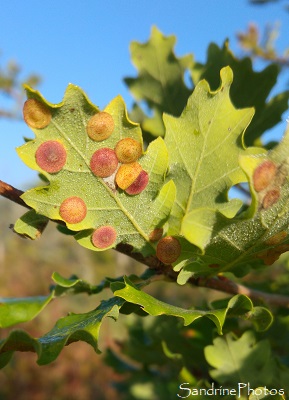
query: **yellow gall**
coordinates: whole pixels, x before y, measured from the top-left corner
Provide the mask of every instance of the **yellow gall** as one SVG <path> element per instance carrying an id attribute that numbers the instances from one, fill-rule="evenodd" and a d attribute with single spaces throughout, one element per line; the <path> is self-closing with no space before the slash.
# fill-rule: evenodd
<path id="1" fill-rule="evenodd" d="M 142 169 L 141 165 L 137 162 L 133 162 L 135 163 L 123 164 L 121 165 L 116 174 L 115 180 L 118 187 L 124 190 L 128 188 L 138 177 L 142 170 Z"/>
<path id="2" fill-rule="evenodd" d="M 38 166 L 43 170 L 49 173 L 54 173 L 58 172 L 62 169 L 66 162 L 67 153 L 64 147 L 61 142 L 51 140 L 43 143 L 37 148 L 35 155 L 35 159 Z"/>
<path id="3" fill-rule="evenodd" d="M 50 122 L 52 117 L 51 112 L 47 106 L 43 103 L 35 99 L 28 99 L 24 104 L 23 111 L 23 115 L 24 119 L 28 126 L 32 128 L 40 129 L 44 128 L 49 125 Z"/>
<path id="4" fill-rule="evenodd" d="M 131 138 L 125 138 L 121 140 L 120 140 L 115 147 L 115 151 L 118 159 L 121 163 L 131 163 L 137 161 L 140 156 L 141 156 L 142 152 L 142 147 L 141 143 Z"/>
<path id="5" fill-rule="evenodd" d="M 256 192 L 259 192 L 263 190 L 269 186 L 275 177 L 277 170 L 277 166 L 271 161 L 264 161 L 264 162 L 257 166 L 253 174 L 253 185 Z"/>
<path id="6" fill-rule="evenodd" d="M 76 196 L 74 196 L 66 199 L 61 203 L 59 213 L 62 219 L 66 222 L 70 224 L 75 224 L 81 222 L 86 216 L 87 212 L 87 208 L 85 202 L 80 198 Z"/>
<path id="7" fill-rule="evenodd" d="M 125 191 L 130 195 L 136 195 L 141 193 L 146 187 L 149 181 L 149 176 L 147 172 L 143 170 L 142 170 L 136 179 Z"/>
<path id="8" fill-rule="evenodd" d="M 279 189 L 275 188 L 267 192 L 263 199 L 262 203 L 262 207 L 265 209 L 267 209 L 273 205 L 278 201 L 280 197 L 280 193 Z"/>
<path id="9" fill-rule="evenodd" d="M 107 148 L 102 148 L 98 150 L 93 153 L 90 163 L 90 167 L 94 175 L 104 178 L 104 177 L 108 177 L 113 174 L 116 170 L 118 166 L 118 160 L 115 153 L 113 149 Z"/>
<path id="10" fill-rule="evenodd" d="M 180 255 L 181 253 L 181 245 L 178 239 L 175 238 L 171 236 L 167 236 L 162 239 L 158 242 L 156 251 L 156 255 L 159 260 L 165 264 L 170 264 L 176 261 Z"/>
<path id="11" fill-rule="evenodd" d="M 100 249 L 104 249 L 112 246 L 115 242 L 117 237 L 117 233 L 114 227 L 107 225 L 109 226 L 102 226 L 96 229 L 93 233 L 91 238 L 92 244 L 96 247 Z"/>
<path id="12" fill-rule="evenodd" d="M 149 240 L 152 242 L 156 242 L 160 240 L 163 234 L 163 229 L 161 228 L 156 228 L 151 232 L 150 232 L 149 236 Z"/>
<path id="13" fill-rule="evenodd" d="M 92 116 L 89 121 L 86 128 L 88 136 L 93 140 L 96 141 L 102 141 L 108 138 L 112 133 L 114 129 L 114 122 L 113 118 L 109 113 L 105 112 L 100 112 Z"/>
<path id="14" fill-rule="evenodd" d="M 285 231 L 281 231 L 271 237 L 267 240 L 266 239 L 265 244 L 269 245 L 270 246 L 276 245 L 281 243 L 287 236 L 287 232 Z"/>

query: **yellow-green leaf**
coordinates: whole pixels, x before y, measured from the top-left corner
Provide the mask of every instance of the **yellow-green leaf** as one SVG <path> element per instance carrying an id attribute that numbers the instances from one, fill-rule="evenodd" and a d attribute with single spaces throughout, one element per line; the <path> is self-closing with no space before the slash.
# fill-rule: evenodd
<path id="1" fill-rule="evenodd" d="M 19 155 L 28 166 L 41 172 L 51 182 L 46 186 L 31 189 L 22 195 L 23 200 L 38 213 L 51 219 L 64 221 L 69 229 L 77 234 L 76 239 L 84 246 L 93 250 L 100 250 L 115 246 L 121 242 L 128 242 L 136 249 L 145 253 L 154 253 L 154 247 L 149 241 L 149 234 L 157 226 L 162 226 L 167 219 L 175 197 L 175 187 L 172 181 L 163 186 L 168 165 L 168 154 L 163 140 L 159 138 L 150 144 L 146 152 L 142 152 L 141 157 L 136 161 L 148 180 L 147 186 L 139 193 L 132 195 L 116 186 L 115 175 L 117 170 L 108 177 L 102 177 L 94 172 L 93 156 L 99 149 L 108 149 L 113 153 L 116 145 L 121 139 L 128 138 L 133 139 L 142 145 L 142 133 L 139 125 L 129 120 L 124 102 L 119 95 L 103 110 L 113 127 L 111 135 L 102 140 L 95 140 L 89 132 L 92 116 L 101 114 L 98 108 L 91 103 L 81 89 L 73 85 L 68 85 L 63 101 L 59 104 L 52 104 L 43 99 L 39 93 L 29 88 L 26 88 L 32 112 L 24 108 L 24 118 L 36 135 L 34 139 L 17 149 Z M 113 235 L 112 240 L 100 245 L 91 238 L 96 229 L 108 226 Z M 45 153 L 50 150 L 49 157 L 58 159 L 58 165 L 45 162 Z M 120 162 L 116 162 L 116 169 L 123 167 Z M 40 121 L 34 122 L 40 116 Z M 52 150 L 45 148 L 50 146 Z"/>
<path id="2" fill-rule="evenodd" d="M 164 119 L 166 130 L 165 141 L 168 147 L 170 168 L 169 176 L 177 184 L 177 198 L 169 221 L 171 234 L 184 233 L 186 238 L 187 231 L 183 232 L 182 223 L 184 217 L 192 212 L 196 212 L 201 209 L 199 218 L 200 232 L 194 230 L 194 235 L 200 236 L 197 243 L 191 236 L 189 240 L 203 250 L 210 236 L 202 227 L 202 218 L 207 219 L 204 208 L 218 210 L 227 217 L 232 218 L 240 208 L 241 202 L 234 200 L 228 201 L 227 194 L 232 185 L 247 180 L 238 162 L 239 156 L 245 152 L 243 144 L 243 134 L 253 115 L 253 109 L 236 110 L 231 102 L 229 92 L 233 77 L 232 70 L 228 67 L 221 71 L 222 84 L 216 92 L 211 91 L 207 82 L 203 80 L 197 85 L 179 119 L 165 114 Z"/>

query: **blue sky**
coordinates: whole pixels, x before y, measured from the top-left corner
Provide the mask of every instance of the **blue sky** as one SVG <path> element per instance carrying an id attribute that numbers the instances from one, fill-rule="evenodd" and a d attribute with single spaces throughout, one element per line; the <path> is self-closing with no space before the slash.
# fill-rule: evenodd
<path id="1" fill-rule="evenodd" d="M 122 80 L 124 76 L 134 76 L 136 72 L 130 61 L 129 44 L 132 40 L 143 42 L 148 40 L 152 25 L 156 25 L 165 35 L 177 35 L 176 56 L 192 53 L 197 61 L 204 61 L 208 44 L 212 41 L 220 45 L 228 38 L 232 49 L 238 54 L 242 54 L 237 45 L 236 33 L 246 30 L 249 22 L 255 22 L 262 29 L 269 23 L 281 22 L 281 35 L 277 42 L 278 47 L 281 51 L 289 46 L 289 14 L 284 11 L 281 4 L 260 7 L 250 6 L 246 0 L 110 0 L 102 1 L 94 0 L 76 1 L 52 0 L 45 2 L 30 0 L 22 1 L 10 0 L 1 3 L 0 46 L 2 64 L 11 59 L 16 60 L 23 68 L 23 76 L 33 72 L 39 73 L 44 80 L 38 88 L 47 100 L 54 103 L 59 103 L 69 82 L 76 84 L 85 90 L 91 100 L 102 109 L 115 95 L 122 94 L 129 108 L 132 103 L 132 98 Z M 15 148 L 23 143 L 23 136 L 33 137 L 33 133 L 22 122 L 8 121 L 0 118 L 1 141 L 0 152 L 0 178 L 23 190 L 33 183 L 37 176 L 37 172 L 29 170 L 17 156 Z M 284 90 L 287 83 L 284 75 L 279 84 L 279 91 Z M 280 128 L 283 133 L 285 123 Z"/>

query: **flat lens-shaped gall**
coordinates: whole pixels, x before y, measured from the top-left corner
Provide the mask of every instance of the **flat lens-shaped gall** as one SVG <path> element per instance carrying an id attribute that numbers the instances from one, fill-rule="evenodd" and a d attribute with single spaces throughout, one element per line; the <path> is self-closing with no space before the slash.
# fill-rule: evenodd
<path id="1" fill-rule="evenodd" d="M 256 192 L 259 192 L 267 188 L 275 177 L 277 171 L 277 167 L 272 161 L 268 160 L 267 160 L 258 165 L 254 171 L 253 176 L 253 185 Z"/>
<path id="2" fill-rule="evenodd" d="M 124 138 L 118 142 L 115 148 L 115 150 L 118 160 L 122 163 L 131 163 L 137 161 L 140 156 L 141 156 L 142 152 L 142 147 L 141 143 L 131 138 Z"/>
<path id="3" fill-rule="evenodd" d="M 133 162 L 135 163 L 123 164 L 118 169 L 115 180 L 118 187 L 124 190 L 128 188 L 135 181 L 139 175 L 141 173 L 142 169 L 141 165 L 137 162 Z"/>
<path id="4" fill-rule="evenodd" d="M 93 233 L 91 239 L 92 243 L 96 248 L 103 249 L 107 248 L 111 246 L 115 243 L 117 237 L 117 233 L 114 227 L 107 225 L 109 226 L 102 226 L 96 229 Z"/>
<path id="5" fill-rule="evenodd" d="M 167 236 L 160 240 L 157 245 L 156 255 L 159 260 L 165 264 L 170 264 L 176 261 L 180 255 L 181 253 L 181 245 L 178 239 L 175 238 L 171 236 Z"/>
<path id="6" fill-rule="evenodd" d="M 160 240 L 163 234 L 163 228 L 155 228 L 154 230 L 150 232 L 149 236 L 149 240 L 152 242 L 156 242 Z"/>
<path id="7" fill-rule="evenodd" d="M 147 172 L 143 170 L 142 170 L 136 179 L 125 191 L 130 195 L 136 195 L 141 193 L 146 187 L 149 181 L 149 176 Z"/>
<path id="8" fill-rule="evenodd" d="M 66 222 L 70 224 L 75 224 L 81 222 L 86 216 L 87 212 L 87 208 L 85 203 L 82 198 L 75 196 L 73 196 L 66 199 L 61 203 L 59 213 L 62 219 Z"/>
<path id="9" fill-rule="evenodd" d="M 92 116 L 89 121 L 86 128 L 88 136 L 93 140 L 96 141 L 102 141 L 110 137 L 114 129 L 114 122 L 113 118 L 109 113 L 105 112 L 100 112 Z"/>
<path id="10" fill-rule="evenodd" d="M 108 177 L 113 174 L 116 170 L 118 166 L 118 160 L 115 153 L 113 149 L 107 148 L 102 148 L 98 150 L 93 153 L 90 163 L 91 172 L 92 171 L 94 175 L 104 178 L 104 177 Z"/>
<path id="11" fill-rule="evenodd" d="M 37 148 L 35 155 L 35 159 L 38 166 L 43 170 L 49 173 L 55 173 L 60 171 L 64 166 L 66 162 L 67 155 L 66 150 L 63 145 L 63 144 L 58 141 L 49 140 L 43 143 Z"/>
<path id="12" fill-rule="evenodd" d="M 274 188 L 276 189 L 269 190 L 264 197 L 262 203 L 263 208 L 266 209 L 267 209 L 273 205 L 279 200 L 280 196 L 280 191 L 278 188 Z"/>
<path id="13" fill-rule="evenodd" d="M 32 127 L 30 128 L 42 129 L 49 125 L 50 122 L 52 117 L 51 112 L 47 106 L 43 103 L 35 99 L 28 99 L 24 104 L 23 111 L 23 115 L 24 119 L 28 126 Z"/>

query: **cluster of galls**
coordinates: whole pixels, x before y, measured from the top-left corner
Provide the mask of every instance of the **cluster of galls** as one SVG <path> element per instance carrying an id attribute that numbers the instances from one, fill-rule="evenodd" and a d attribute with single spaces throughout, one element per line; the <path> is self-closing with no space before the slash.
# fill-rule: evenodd
<path id="1" fill-rule="evenodd" d="M 93 174 L 100 178 L 106 178 L 115 174 L 115 182 L 118 188 L 123 190 L 130 195 L 136 195 L 142 192 L 147 186 L 149 179 L 148 173 L 142 169 L 141 165 L 137 161 L 142 154 L 142 147 L 141 143 L 131 138 L 124 138 L 117 143 L 114 149 L 107 147 L 100 148 L 93 153 L 90 160 L 90 168 Z M 67 157 L 67 152 L 64 145 L 58 140 L 47 140 L 40 144 L 35 153 L 35 160 L 38 166 L 44 171 L 52 174 L 57 173 L 62 170 L 66 163 Z M 46 127 L 50 124 L 52 116 L 50 109 L 43 103 L 35 99 L 30 99 L 25 102 L 23 111 L 24 119 L 31 128 L 42 129 Z M 110 137 L 114 130 L 114 121 L 112 116 L 106 112 L 99 112 L 91 117 L 88 122 L 86 128 L 87 135 L 94 141 L 99 142 L 103 141 Z M 61 204 L 59 210 L 59 214 L 64 221 L 70 224 L 77 224 L 85 219 L 87 212 L 87 207 L 83 199 L 77 196 L 73 196 L 65 199 Z M 93 245 L 98 248 L 103 249 L 111 246 L 116 242 L 117 233 L 114 227 L 110 226 L 101 226 L 94 231 L 91 238 Z"/>
<path id="2" fill-rule="evenodd" d="M 286 239 L 287 235 L 287 231 L 281 231 L 271 237 L 267 240 L 266 239 L 265 244 L 268 246 L 275 246 L 258 253 L 257 253 L 256 257 L 263 260 L 264 264 L 267 265 L 271 265 L 276 261 L 279 259 L 280 255 L 288 251 L 289 251 L 289 244 L 287 243 L 281 243 Z"/>
<path id="3" fill-rule="evenodd" d="M 142 154 L 142 147 L 141 143 L 131 138 L 124 138 L 119 141 L 114 148 L 104 147 L 97 150 L 93 153 L 90 159 L 90 168 L 93 174 L 100 178 L 107 178 L 115 174 L 115 182 L 118 188 L 122 189 L 129 195 L 138 195 L 145 189 L 149 181 L 149 176 L 147 172 L 143 170 L 141 166 L 137 161 Z M 67 154 L 65 147 L 59 140 L 47 140 L 40 144 L 35 153 L 35 160 L 38 166 L 44 171 L 52 174 L 61 171 L 66 164 Z M 31 128 L 42 129 L 48 126 L 52 117 L 50 109 L 43 103 L 35 99 L 30 99 L 25 102 L 23 111 L 24 119 Z M 103 141 L 110 137 L 114 130 L 114 121 L 111 115 L 106 112 L 99 112 L 91 117 L 88 122 L 86 128 L 87 135 L 94 141 L 99 142 Z M 166 237 L 161 240 L 162 233 L 162 229 L 156 229 L 150 238 L 151 241 L 158 241 L 157 250 L 157 256 L 164 264 L 169 264 L 175 261 L 179 257 L 181 250 L 179 241 L 175 238 L 171 237 Z M 59 214 L 64 221 L 70 224 L 77 224 L 85 219 L 87 212 L 87 207 L 83 199 L 77 196 L 73 196 L 65 199 L 61 204 L 59 210 Z M 91 241 L 96 248 L 103 249 L 110 247 L 116 242 L 117 232 L 115 228 L 107 225 L 98 227 L 92 234 Z"/>
<path id="4" fill-rule="evenodd" d="M 264 161 L 255 168 L 253 175 L 253 186 L 257 194 L 260 207 L 266 210 L 273 205 L 279 200 L 280 196 L 280 189 L 285 180 L 288 173 L 287 169 L 287 165 L 284 163 L 278 166 L 274 162 L 270 160 Z"/>
<path id="5" fill-rule="evenodd" d="M 255 169 L 253 175 L 253 185 L 254 189 L 257 193 L 260 208 L 265 210 L 272 206 L 279 200 L 281 187 L 283 184 L 288 174 L 288 168 L 286 162 L 276 165 L 272 160 L 266 160 L 259 164 Z M 289 251 L 289 244 L 283 243 L 287 236 L 287 231 L 280 231 L 265 241 L 266 246 L 275 246 L 257 253 L 256 257 L 262 259 L 266 265 L 271 265 L 279 258 L 282 253 Z"/>

